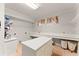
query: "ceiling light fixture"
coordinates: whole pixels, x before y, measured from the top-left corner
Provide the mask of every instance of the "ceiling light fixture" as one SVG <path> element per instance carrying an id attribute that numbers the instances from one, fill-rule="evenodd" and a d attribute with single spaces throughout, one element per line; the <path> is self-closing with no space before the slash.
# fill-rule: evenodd
<path id="1" fill-rule="evenodd" d="M 31 2 L 27 2 L 29 3 L 25 3 L 26 5 L 35 10 L 39 8 L 39 5 Z"/>

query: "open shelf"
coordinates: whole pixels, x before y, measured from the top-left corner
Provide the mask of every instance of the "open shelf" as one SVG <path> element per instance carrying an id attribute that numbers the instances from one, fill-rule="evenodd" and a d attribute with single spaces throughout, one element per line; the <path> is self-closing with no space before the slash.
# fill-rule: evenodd
<path id="1" fill-rule="evenodd" d="M 53 53 L 52 51 L 53 54 L 51 55 L 56 56 L 77 56 L 77 53 L 69 51 L 70 50 L 65 50 L 62 48 L 58 46 L 54 45 L 53 46 Z"/>
<path id="2" fill-rule="evenodd" d="M 78 55 L 78 42 L 76 41 L 70 40 L 58 39 L 59 38 L 55 39 L 57 38 L 53 39 L 53 45 L 52 43 L 53 47 L 53 55 L 58 56 L 74 56 Z"/>

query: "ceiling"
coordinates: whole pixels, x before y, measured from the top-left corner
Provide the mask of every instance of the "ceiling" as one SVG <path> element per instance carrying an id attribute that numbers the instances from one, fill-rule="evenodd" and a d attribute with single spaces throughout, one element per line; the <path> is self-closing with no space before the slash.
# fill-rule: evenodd
<path id="1" fill-rule="evenodd" d="M 7 9 L 8 8 L 9 8 L 17 11 L 24 14 L 25 15 L 32 19 L 39 19 L 49 17 L 47 16 L 58 15 L 56 14 L 61 12 L 62 13 L 67 11 L 68 13 L 68 10 L 71 11 L 68 9 L 72 9 L 76 7 L 76 4 L 74 3 L 39 3 L 40 6 L 41 7 L 36 10 L 34 10 L 30 8 L 26 5 L 23 3 L 8 3 L 5 5 Z"/>

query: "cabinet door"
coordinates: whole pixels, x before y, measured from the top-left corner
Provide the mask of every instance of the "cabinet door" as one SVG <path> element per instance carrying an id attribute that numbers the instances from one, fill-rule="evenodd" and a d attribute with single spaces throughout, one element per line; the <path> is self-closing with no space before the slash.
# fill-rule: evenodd
<path id="1" fill-rule="evenodd" d="M 37 55 L 40 56 L 51 56 L 52 54 L 52 40 L 51 40 L 48 42 L 37 51 Z"/>
<path id="2" fill-rule="evenodd" d="M 11 56 L 17 55 L 16 54 L 16 47 L 18 42 L 17 41 L 18 40 L 13 41 L 4 43 L 6 44 L 5 49 L 5 51 L 6 55 Z"/>

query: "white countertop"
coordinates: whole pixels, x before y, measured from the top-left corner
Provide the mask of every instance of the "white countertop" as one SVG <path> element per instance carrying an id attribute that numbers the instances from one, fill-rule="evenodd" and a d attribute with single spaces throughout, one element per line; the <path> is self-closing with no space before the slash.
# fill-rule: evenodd
<path id="1" fill-rule="evenodd" d="M 44 36 L 53 38 L 57 38 L 70 40 L 79 41 L 79 35 L 74 34 L 76 35 L 72 34 L 62 34 L 50 33 L 37 33 L 35 34 L 30 35 L 32 36 L 36 36 L 37 37 Z"/>
<path id="2" fill-rule="evenodd" d="M 16 40 L 18 40 L 14 37 L 8 39 L 4 39 L 4 42 L 8 42 Z"/>
<path id="3" fill-rule="evenodd" d="M 63 39 L 64 40 L 68 40 L 79 41 L 79 38 L 72 37 L 68 37 L 58 36 L 53 36 L 53 38 Z"/>
<path id="4" fill-rule="evenodd" d="M 38 49 L 50 40 L 51 40 L 51 38 L 45 37 L 40 37 L 38 38 L 37 38 L 23 42 L 21 43 L 23 44 L 33 49 L 33 50 L 37 50 Z"/>

